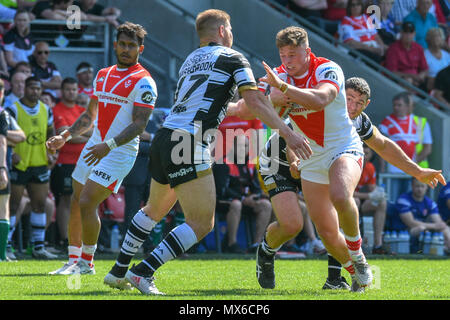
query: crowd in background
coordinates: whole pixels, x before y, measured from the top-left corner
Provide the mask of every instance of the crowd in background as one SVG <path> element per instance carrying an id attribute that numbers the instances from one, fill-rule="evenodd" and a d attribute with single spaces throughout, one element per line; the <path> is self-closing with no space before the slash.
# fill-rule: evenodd
<path id="1" fill-rule="evenodd" d="M 59 251 L 67 248 L 67 229 L 72 190 L 71 175 L 79 155 L 91 132 L 72 140 L 57 155 L 45 152 L 45 138 L 52 134 L 57 134 L 68 128 L 86 108 L 93 93 L 93 79 L 100 66 L 93 66 L 87 62 L 79 63 L 69 77 L 63 77 L 51 59 L 51 48 L 54 44 L 32 39 L 31 20 L 36 19 L 63 20 L 67 18 L 66 8 L 73 4 L 79 5 L 83 12 L 82 19 L 95 22 L 107 22 L 116 27 L 120 11 L 116 8 L 105 8 L 92 0 L 14 1 L 0 0 L 0 20 L 14 20 L 0 25 L 0 46 L 1 110 L 5 109 L 11 119 L 7 133 L 8 148 L 7 165 L 11 183 L 8 204 L 10 211 L 7 252 L 8 259 L 15 260 L 20 236 L 24 247 L 37 258 L 56 258 Z M 449 33 L 450 6 L 447 0 L 430 0 L 404 1 L 382 0 L 365 2 L 361 0 L 278 0 L 282 5 L 313 22 L 348 45 L 371 58 L 414 85 L 427 91 L 450 107 L 449 89 L 450 74 Z M 389 253 L 384 246 L 383 233 L 388 230 L 401 231 L 408 230 L 412 236 L 419 238 L 423 232 L 443 232 L 446 248 L 450 248 L 450 188 L 444 186 L 434 200 L 426 196 L 427 186 L 405 176 L 393 181 L 389 202 L 382 186 L 377 184 L 377 173 L 401 173 L 397 168 L 376 159 L 369 148 L 365 148 L 365 162 L 361 179 L 354 196 L 362 216 L 373 216 L 373 242 L 371 252 L 375 254 Z M 217 219 L 225 224 L 226 231 L 220 246 L 224 252 L 233 253 L 255 252 L 257 245 L 262 241 L 267 225 L 275 219 L 268 196 L 261 187 L 257 164 L 249 153 L 251 139 L 239 144 L 237 133 L 229 146 L 224 144 L 220 162 L 214 166 L 217 194 Z M 150 145 L 155 132 L 162 124 L 169 110 L 156 108 L 151 117 L 146 130 L 140 137 L 139 153 L 135 164 L 118 193 L 110 196 L 100 208 L 99 213 L 102 220 L 102 229 L 99 241 L 99 251 L 109 251 L 114 225 L 120 225 L 119 231 L 123 236 L 133 215 L 146 200 L 151 173 L 147 170 Z M 433 151 L 433 140 L 428 119 L 414 115 L 414 95 L 406 91 L 394 97 L 391 112 L 378 126 L 381 132 L 396 142 L 408 156 L 424 167 L 428 167 L 428 159 Z M 299 200 L 305 215 L 305 228 L 296 239 L 284 245 L 281 251 L 322 254 L 326 252 L 307 214 L 306 206 L 300 192 Z M 179 206 L 175 205 L 170 215 L 157 226 L 144 246 L 144 251 L 149 252 L 162 238 L 166 225 L 182 223 L 184 218 Z M 265 125 L 259 120 L 249 121 L 227 116 L 218 129 L 225 134 L 226 130 L 264 129 Z M 46 113 L 40 139 L 32 129 L 34 111 L 42 108 Z M 373 3 L 381 7 L 381 21 L 373 21 L 365 9 Z M 41 87 L 38 98 L 33 95 L 33 81 L 40 81 Z M 42 257 L 35 248 L 45 244 L 49 253 Z M 199 252 L 209 249 L 209 243 L 203 242 L 193 249 Z M 236 155 L 244 155 L 244 162 L 237 162 Z M 373 29 L 371 22 L 379 27 Z M 0 192 L 0 200 L 5 196 Z"/>

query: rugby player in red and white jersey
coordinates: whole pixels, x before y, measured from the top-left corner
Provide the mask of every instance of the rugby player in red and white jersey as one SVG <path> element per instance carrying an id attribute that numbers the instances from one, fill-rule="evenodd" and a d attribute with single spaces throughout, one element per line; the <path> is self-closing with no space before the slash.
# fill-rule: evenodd
<path id="1" fill-rule="evenodd" d="M 92 263 L 100 229 L 100 221 L 96 212 L 98 205 L 102 202 L 113 192 L 117 192 L 123 180 L 134 164 L 138 152 L 139 136 L 144 130 L 155 104 L 157 93 L 156 85 L 149 72 L 138 63 L 139 56 L 144 50 L 143 42 L 146 32 L 142 26 L 127 22 L 117 28 L 117 40 L 113 43 L 117 59 L 117 64 L 100 70 L 94 80 L 94 92 L 87 109 L 75 122 L 69 129 L 47 141 L 47 147 L 51 150 L 56 150 L 60 148 L 69 140 L 82 134 L 94 124 L 94 131 L 82 152 L 72 175 L 73 181 L 73 193 L 71 205 L 78 206 L 78 211 L 81 217 L 82 239 L 81 259 L 75 264 L 59 274 L 92 274 L 96 272 Z"/>
<path id="2" fill-rule="evenodd" d="M 259 80 L 268 84 L 271 91 L 280 91 L 284 94 L 277 99 L 272 98 L 272 103 L 276 106 L 290 105 L 288 112 L 294 130 L 303 134 L 308 138 L 313 154 L 309 159 L 300 161 L 301 183 L 309 214 L 329 254 L 335 257 L 361 286 L 368 286 L 372 281 L 372 273 L 361 249 L 361 238 L 359 228 L 358 210 L 353 198 L 353 193 L 360 178 L 363 158 L 362 143 L 348 115 L 345 94 L 345 80 L 342 70 L 336 63 L 324 58 L 316 57 L 310 50 L 306 31 L 298 27 L 289 27 L 277 33 L 276 42 L 283 65 L 273 70 L 263 62 L 267 75 Z M 260 246 L 257 255 L 257 274 L 260 286 L 272 289 L 275 285 L 273 269 L 273 258 L 279 244 L 286 240 L 278 232 L 270 233 Z M 259 87 L 264 91 L 270 90 L 266 84 Z M 339 224 L 342 228 L 346 238 L 339 232 Z M 293 203 L 294 200 L 285 199 L 284 203 Z"/>

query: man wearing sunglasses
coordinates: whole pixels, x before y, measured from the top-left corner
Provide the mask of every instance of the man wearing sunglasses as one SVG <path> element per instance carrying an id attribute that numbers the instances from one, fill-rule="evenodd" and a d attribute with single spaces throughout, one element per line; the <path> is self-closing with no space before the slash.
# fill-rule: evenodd
<path id="1" fill-rule="evenodd" d="M 53 95 L 58 97 L 60 96 L 59 91 L 61 87 L 62 82 L 62 78 L 60 73 L 54 63 L 48 60 L 50 53 L 50 49 L 48 43 L 42 41 L 35 44 L 35 50 L 30 58 L 30 63 L 32 67 L 32 72 L 34 76 L 41 80 L 42 84 L 42 90 L 51 91 Z"/>

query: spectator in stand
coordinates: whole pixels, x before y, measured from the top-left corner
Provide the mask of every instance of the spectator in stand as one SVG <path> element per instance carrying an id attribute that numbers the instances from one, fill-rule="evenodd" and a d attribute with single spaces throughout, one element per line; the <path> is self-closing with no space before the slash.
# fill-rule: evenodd
<path id="1" fill-rule="evenodd" d="M 413 178 L 412 181 L 412 191 L 402 194 L 395 203 L 396 214 L 394 221 L 394 230 L 408 230 L 411 236 L 418 237 L 420 233 L 425 231 L 438 232 L 444 233 L 445 248 L 444 250 L 448 252 L 450 247 L 450 229 L 442 219 L 439 213 L 438 206 L 433 200 L 426 196 L 428 186 Z"/>
<path id="2" fill-rule="evenodd" d="M 14 151 L 20 157 L 20 161 L 15 165 L 11 171 L 11 196 L 10 205 L 11 215 L 16 215 L 25 189 L 27 189 L 30 200 L 32 211 L 30 217 L 32 232 L 32 241 L 33 245 L 32 256 L 41 259 L 54 259 L 56 256 L 47 251 L 44 244 L 45 236 L 45 229 L 47 221 L 46 217 L 45 208 L 46 201 L 49 191 L 49 166 L 53 161 L 53 156 L 48 153 L 45 145 L 46 137 L 54 136 L 53 118 L 53 114 L 49 107 L 39 100 L 42 90 L 41 81 L 35 77 L 29 77 L 25 82 L 24 97 L 6 109 L 16 119 L 20 127 L 24 130 L 27 140 L 16 145 Z"/>
<path id="3" fill-rule="evenodd" d="M 378 30 L 378 34 L 386 45 L 389 46 L 397 40 L 397 33 L 395 24 L 393 20 L 389 15 L 391 11 L 392 7 L 394 3 L 394 0 L 378 0 L 378 4 L 380 8 L 380 29 Z"/>
<path id="4" fill-rule="evenodd" d="M 30 24 L 30 17 L 28 11 L 17 11 L 17 12 L 14 18 L 14 27 L 6 33 L 3 39 L 4 42 L 5 58 L 9 68 L 15 68 L 18 62 L 24 61 L 28 63 L 29 56 L 33 54 L 35 48 L 33 42 L 30 32 L 31 29 Z"/>
<path id="5" fill-rule="evenodd" d="M 78 81 L 78 93 L 83 93 L 91 97 L 93 93 L 94 89 L 93 88 L 93 82 L 94 72 L 93 68 L 90 63 L 86 62 L 82 62 L 77 66 L 76 71 L 76 73 Z"/>
<path id="6" fill-rule="evenodd" d="M 427 83 L 427 87 L 428 91 L 432 90 L 434 86 L 434 81 L 436 76 L 438 72 L 450 65 L 450 53 L 443 49 L 444 43 L 444 36 L 442 30 L 439 28 L 432 28 L 427 32 L 426 41 L 428 45 L 428 49 L 425 50 L 425 55 L 429 69 L 428 79 Z"/>
<path id="7" fill-rule="evenodd" d="M 227 237 L 224 241 L 223 248 L 224 252 L 235 253 L 243 253 L 244 251 L 237 242 L 237 233 L 242 214 L 251 214 L 255 215 L 255 233 L 253 238 L 254 242 L 248 249 L 249 252 L 255 252 L 258 245 L 263 239 L 266 228 L 270 221 L 272 213 L 272 209 L 271 204 L 267 197 L 263 194 L 259 183 L 258 174 L 256 166 L 249 161 L 249 141 L 247 137 L 242 135 L 234 138 L 234 147 L 230 149 L 224 160 L 224 163 L 216 163 L 213 168 L 219 210 L 227 211 L 226 217 L 227 227 Z M 244 163 L 240 161 L 240 156 L 245 156 Z M 239 138 L 244 137 L 244 142 Z"/>
<path id="8" fill-rule="evenodd" d="M 391 10 L 390 15 L 391 18 L 394 22 L 398 29 L 399 28 L 400 28 L 403 22 L 404 18 L 408 15 L 415 9 L 417 4 L 417 0 L 395 0 Z"/>
<path id="9" fill-rule="evenodd" d="M 312 22 L 316 22 L 315 18 L 321 18 L 321 11 L 327 8 L 327 0 L 289 0 L 289 8 L 291 11 Z"/>
<path id="10" fill-rule="evenodd" d="M 20 72 L 24 73 L 27 77 L 33 76 L 32 75 L 32 69 L 31 65 L 28 62 L 24 61 L 20 61 L 22 62 L 18 62 L 15 67 L 13 73 Z"/>
<path id="11" fill-rule="evenodd" d="M 431 95 L 445 105 L 450 108 L 450 65 L 439 72 L 436 77 L 434 83 L 434 87 L 431 93 Z"/>
<path id="12" fill-rule="evenodd" d="M 405 22 L 402 26 L 402 30 L 400 34 L 400 39 L 393 43 L 389 48 L 386 54 L 385 61 L 385 67 L 397 75 L 409 82 L 414 86 L 423 88 L 426 84 L 426 78 L 428 74 L 428 65 L 425 57 L 424 50 L 419 44 L 414 41 L 415 33 L 415 26 L 410 22 Z"/>
<path id="13" fill-rule="evenodd" d="M 120 8 L 112 7 L 108 7 L 106 8 L 102 5 L 97 3 L 97 0 L 81 0 L 77 1 L 74 1 L 74 5 L 79 6 L 82 12 L 86 14 L 86 20 L 94 22 L 106 22 L 110 24 L 116 28 L 119 24 L 117 20 L 121 14 Z"/>
<path id="14" fill-rule="evenodd" d="M 410 93 L 408 94 L 409 100 L 409 115 L 412 116 L 417 127 L 417 132 L 418 138 L 416 145 L 416 158 L 415 160 L 418 165 L 423 168 L 429 168 L 428 157 L 432 152 L 432 144 L 433 142 L 431 130 L 429 123 L 426 117 L 421 117 L 414 114 L 414 95 Z"/>
<path id="15" fill-rule="evenodd" d="M 439 27 L 436 19 L 429 11 L 433 3 L 433 0 L 417 0 L 417 6 L 410 14 L 405 17 L 404 22 L 410 22 L 414 24 L 416 33 L 415 36 L 415 41 L 419 44 L 425 49 L 428 47 L 426 40 L 426 35 L 429 29 Z"/>
<path id="16" fill-rule="evenodd" d="M 48 43 L 41 41 L 36 43 L 36 47 L 34 53 L 30 59 L 30 63 L 32 67 L 33 76 L 37 77 L 42 83 L 42 89 L 50 91 L 55 97 L 60 98 L 60 91 L 62 80 L 61 75 L 54 63 L 48 60 L 50 52 L 50 49 Z"/>
<path id="17" fill-rule="evenodd" d="M 381 62 L 387 48 L 388 47 L 384 44 L 375 27 L 370 21 L 369 17 L 364 12 L 364 4 L 362 0 L 349 0 L 347 6 L 346 15 L 341 22 L 338 29 L 339 39 L 349 46 L 377 62 Z"/>
<path id="18" fill-rule="evenodd" d="M 412 115 L 410 114 L 410 102 L 409 93 L 403 92 L 393 97 L 393 113 L 384 119 L 381 123 L 379 127 L 380 132 L 387 137 L 396 142 L 409 158 L 415 161 L 416 157 L 416 144 L 418 143 L 417 126 Z M 404 178 L 394 178 L 391 182 L 390 199 L 396 199 L 401 194 L 407 191 L 410 185 L 408 179 Z M 387 166 L 385 161 L 381 158 L 380 169 L 381 172 L 393 173 L 406 176 L 406 174 L 396 167 L 388 163 Z"/>
<path id="19" fill-rule="evenodd" d="M 338 30 L 338 27 L 343 18 L 346 16 L 346 11 L 348 0 L 327 0 L 327 8 L 323 11 L 322 15 L 324 23 L 322 26 L 322 29 L 334 36 L 335 36 Z"/>
<path id="20" fill-rule="evenodd" d="M 53 109 L 55 106 L 57 101 L 56 100 L 56 99 L 51 92 L 47 91 L 43 91 L 43 92 L 41 95 L 40 100 L 43 102 L 53 110 Z"/>
<path id="21" fill-rule="evenodd" d="M 447 224 L 448 225 L 450 225 L 450 183 L 449 183 L 441 189 L 438 198 L 438 206 L 441 217 Z"/>
<path id="22" fill-rule="evenodd" d="M 73 4 L 73 0 L 52 0 L 50 1 L 40 1 L 33 7 L 32 12 L 36 17 L 37 19 L 58 20 L 66 20 L 72 13 L 67 11 L 68 7 Z M 80 16 L 80 20 L 86 20 L 86 15 L 81 11 Z"/>
<path id="23" fill-rule="evenodd" d="M 28 78 L 27 75 L 21 72 L 17 72 L 12 75 L 10 84 L 11 86 L 11 92 L 5 97 L 4 104 L 3 104 L 5 108 L 7 108 L 23 97 L 24 93 L 25 85 L 25 80 Z"/>
<path id="24" fill-rule="evenodd" d="M 76 103 L 86 109 L 88 108 L 88 103 L 89 105 L 90 98 L 87 94 L 83 93 L 79 93 L 77 96 L 77 98 Z"/>
<path id="25" fill-rule="evenodd" d="M 384 189 L 376 185 L 376 170 L 374 165 L 370 161 L 373 156 L 373 151 L 366 145 L 364 145 L 364 152 L 365 156 L 364 161 L 364 165 L 360 180 L 354 193 L 354 197 L 360 213 L 363 215 L 373 215 L 374 245 L 372 252 L 374 254 L 384 254 L 386 253 L 382 246 L 382 234 L 385 226 L 387 203 Z"/>
<path id="26" fill-rule="evenodd" d="M 56 205 L 56 220 L 59 232 L 60 239 L 64 242 L 63 247 L 68 247 L 68 229 L 70 213 L 71 196 L 73 192 L 72 187 L 72 180 L 71 176 L 83 147 L 90 137 L 92 130 L 78 137 L 72 139 L 66 143 L 60 151 L 57 159 L 56 164 L 51 173 L 51 182 L 50 187 L 55 197 Z M 73 78 L 65 78 L 62 83 L 61 90 L 61 100 L 53 109 L 54 122 L 56 134 L 59 134 L 70 127 L 86 109 L 76 104 L 76 100 L 78 93 L 78 86 L 77 81 Z"/>

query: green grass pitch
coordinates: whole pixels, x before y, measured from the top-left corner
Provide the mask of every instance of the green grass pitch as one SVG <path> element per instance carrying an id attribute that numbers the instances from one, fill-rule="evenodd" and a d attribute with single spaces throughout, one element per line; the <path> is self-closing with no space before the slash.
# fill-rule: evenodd
<path id="1" fill-rule="evenodd" d="M 327 275 L 327 262 L 324 258 L 318 259 L 284 260 L 277 259 L 275 264 L 276 278 L 276 288 L 272 290 L 264 290 L 259 287 L 255 273 L 255 262 L 252 255 L 238 256 L 206 254 L 200 255 L 194 254 L 187 258 L 174 260 L 161 267 L 155 275 L 157 286 L 166 296 L 144 296 L 136 290 L 122 291 L 111 289 L 103 284 L 103 278 L 114 263 L 114 257 L 98 257 L 95 262 L 96 275 L 74 276 L 51 276 L 47 273 L 62 266 L 62 260 L 50 261 L 23 260 L 16 263 L 0 263 L 0 300 L 411 300 L 448 300 L 450 296 L 450 259 L 384 259 L 369 257 L 370 264 L 374 267 L 375 277 L 374 287 L 361 294 L 349 292 L 324 290 L 321 289 Z M 342 274 L 350 281 L 347 271 L 343 270 Z M 140 261 L 140 257 L 132 262 Z"/>

